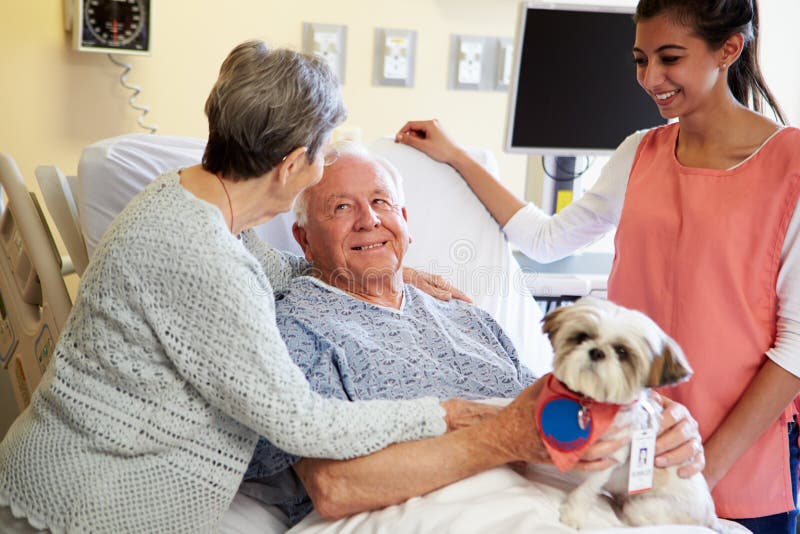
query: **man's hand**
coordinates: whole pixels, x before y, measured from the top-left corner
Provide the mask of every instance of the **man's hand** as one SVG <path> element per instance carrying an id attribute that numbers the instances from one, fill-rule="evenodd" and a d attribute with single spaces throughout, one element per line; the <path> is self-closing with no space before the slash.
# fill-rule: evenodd
<path id="1" fill-rule="evenodd" d="M 552 463 L 542 441 L 536 419 L 537 399 L 546 379 L 540 379 L 525 389 L 507 406 L 499 411 L 496 417 L 485 422 L 487 429 L 487 436 L 491 437 L 494 448 L 503 456 L 503 463 L 517 462 L 522 461 L 532 463 Z"/>
<path id="2" fill-rule="evenodd" d="M 447 301 L 454 299 L 461 300 L 468 303 L 472 303 L 472 300 L 465 294 L 451 284 L 441 276 L 421 271 L 408 267 L 403 267 L 403 278 L 404 282 L 412 285 L 424 292 L 440 300 Z"/>
<path id="3" fill-rule="evenodd" d="M 677 472 L 680 477 L 688 478 L 699 472 L 702 472 L 705 466 L 705 459 L 703 446 L 697 422 L 693 419 L 686 407 L 652 391 L 653 399 L 662 405 L 662 418 L 660 430 L 656 443 L 656 451 L 655 466 L 660 467 L 665 467 L 681 465 Z"/>

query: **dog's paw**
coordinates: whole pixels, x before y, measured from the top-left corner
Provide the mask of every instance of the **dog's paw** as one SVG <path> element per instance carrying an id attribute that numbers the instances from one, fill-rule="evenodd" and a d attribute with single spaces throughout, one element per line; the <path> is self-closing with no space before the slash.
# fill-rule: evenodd
<path id="1" fill-rule="evenodd" d="M 583 528 L 586 519 L 585 514 L 582 510 L 568 502 L 563 503 L 560 507 L 559 511 L 560 513 L 560 522 L 572 528 L 579 530 Z"/>

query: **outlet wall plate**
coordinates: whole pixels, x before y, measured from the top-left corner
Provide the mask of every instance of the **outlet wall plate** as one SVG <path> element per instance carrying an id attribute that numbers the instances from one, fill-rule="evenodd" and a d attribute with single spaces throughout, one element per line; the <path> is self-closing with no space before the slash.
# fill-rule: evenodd
<path id="1" fill-rule="evenodd" d="M 491 52 L 489 38 L 481 36 L 463 35 L 451 35 L 451 41 L 448 80 L 448 88 L 455 89 L 480 90 L 487 88 L 487 80 L 493 75 L 494 65 L 494 57 Z"/>
<path id="2" fill-rule="evenodd" d="M 413 87 L 415 74 L 416 44 L 416 32 L 411 30 L 375 28 L 373 81 L 374 85 L 386 86 Z"/>
<path id="3" fill-rule="evenodd" d="M 303 26 L 303 52 L 312 53 L 324 58 L 336 75 L 340 84 L 345 84 L 346 58 L 346 47 L 347 27 L 343 25 L 320 24 L 305 22 Z"/>
<path id="4" fill-rule="evenodd" d="M 508 89 L 513 73 L 513 41 L 509 38 L 500 38 L 492 36 L 458 35 L 451 35 L 451 40 L 448 79 L 448 88 L 460 90 L 475 90 L 488 91 L 497 90 L 504 91 Z M 506 60 L 506 51 L 510 54 Z"/>
<path id="5" fill-rule="evenodd" d="M 513 77 L 514 63 L 514 46 L 512 38 L 498 38 L 496 44 L 496 60 L 495 79 L 494 90 L 505 91 L 509 89 Z"/>

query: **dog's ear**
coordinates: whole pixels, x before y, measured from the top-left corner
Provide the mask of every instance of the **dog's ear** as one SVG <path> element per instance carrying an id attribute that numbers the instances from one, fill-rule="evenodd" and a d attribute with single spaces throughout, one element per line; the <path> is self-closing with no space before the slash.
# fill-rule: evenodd
<path id="1" fill-rule="evenodd" d="M 671 338 L 665 334 L 662 334 L 663 342 L 661 353 L 656 355 L 651 365 L 650 373 L 647 385 L 649 387 L 656 387 L 672 385 L 679 383 L 689 378 L 693 372 L 680 346 Z"/>
<path id="2" fill-rule="evenodd" d="M 567 307 L 565 306 L 561 306 L 550 312 L 543 318 L 543 332 L 548 335 L 549 339 L 553 340 L 558 330 L 564 324 L 564 319 L 563 315 Z"/>

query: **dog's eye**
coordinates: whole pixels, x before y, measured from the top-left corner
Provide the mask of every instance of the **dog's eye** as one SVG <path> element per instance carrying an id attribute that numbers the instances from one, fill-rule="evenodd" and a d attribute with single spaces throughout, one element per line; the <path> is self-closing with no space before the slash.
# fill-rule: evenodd
<path id="1" fill-rule="evenodd" d="M 582 332 L 575 334 L 572 339 L 574 343 L 578 344 L 582 343 L 588 339 L 589 339 L 589 335 L 583 332 Z"/>
<path id="2" fill-rule="evenodd" d="M 621 345 L 616 345 L 614 349 L 617 355 L 620 360 L 624 360 L 628 358 L 629 356 L 627 348 Z"/>

